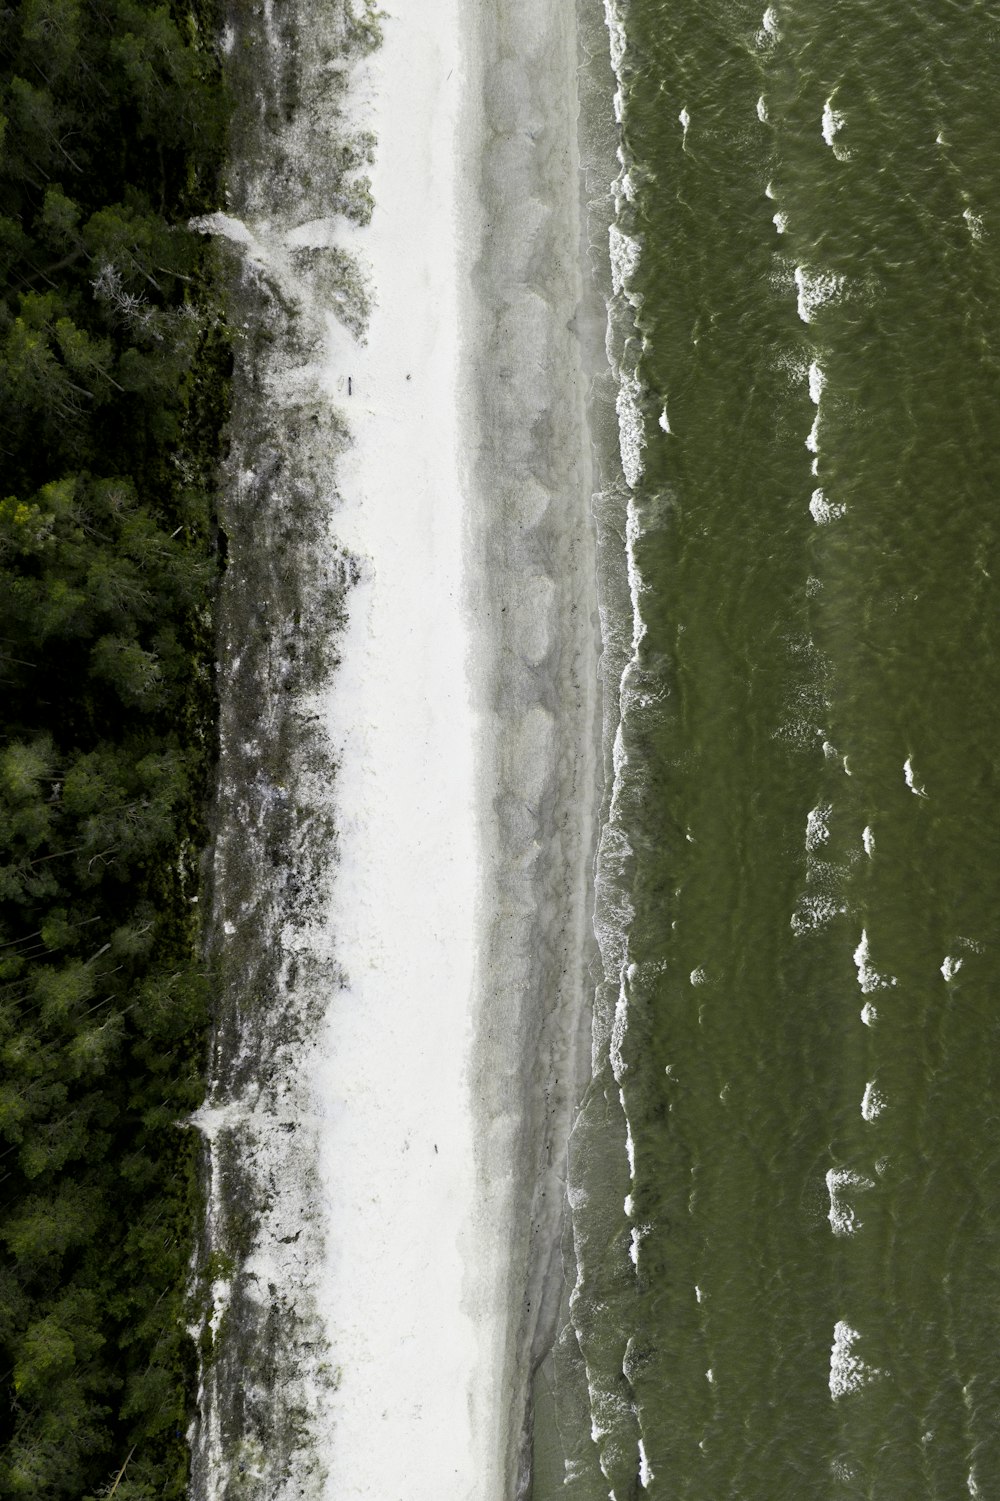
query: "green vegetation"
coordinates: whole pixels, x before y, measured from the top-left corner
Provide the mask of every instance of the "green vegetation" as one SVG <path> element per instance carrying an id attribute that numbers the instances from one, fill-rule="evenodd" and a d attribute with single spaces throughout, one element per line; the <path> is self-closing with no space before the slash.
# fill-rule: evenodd
<path id="1" fill-rule="evenodd" d="M 113 1489 L 119 1501 L 183 1496 L 187 1472 L 186 1432 L 196 1375 L 186 1287 L 198 1203 L 196 1140 L 182 1123 L 201 1098 L 209 984 L 198 961 L 198 862 L 214 744 L 211 603 L 218 563 L 211 491 L 227 394 L 229 348 L 211 279 L 211 247 L 186 222 L 216 205 L 227 115 L 209 12 L 146 0 L 23 0 L 0 9 L 0 981 L 0 1374 L 7 1391 L 0 1438 L 0 1498 L 93 1497 Z"/>

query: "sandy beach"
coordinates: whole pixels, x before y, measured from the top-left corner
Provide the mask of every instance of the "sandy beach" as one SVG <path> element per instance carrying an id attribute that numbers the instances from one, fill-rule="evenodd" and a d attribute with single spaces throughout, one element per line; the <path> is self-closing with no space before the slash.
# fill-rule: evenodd
<path id="1" fill-rule="evenodd" d="M 247 194 L 256 214 L 213 225 L 313 320 L 301 364 L 286 356 L 262 409 L 277 432 L 308 434 L 287 463 L 316 481 L 319 551 L 352 560 L 335 665 L 297 701 L 295 712 L 325 744 L 334 775 L 319 791 L 335 848 L 303 923 L 287 925 L 280 939 L 314 1025 L 270 1067 L 264 1097 L 248 1090 L 202 1122 L 213 1143 L 228 1130 L 267 1190 L 255 1246 L 243 1269 L 244 1305 L 280 1288 L 303 1328 L 291 1382 L 300 1408 L 315 1408 L 315 1465 L 290 1459 L 275 1494 L 430 1501 L 513 1497 L 527 1480 L 531 1374 L 551 1340 L 562 1285 L 558 1260 L 566 1144 L 589 1055 L 593 898 L 591 877 L 599 760 L 598 639 L 586 385 L 579 335 L 582 282 L 574 13 L 553 0 L 510 0 L 485 12 L 463 0 L 438 0 L 431 11 L 405 0 L 382 20 L 383 44 L 353 66 L 345 96 L 352 130 L 375 136 L 372 222 L 357 227 L 290 192 L 269 207 L 266 185 Z M 348 255 L 371 299 L 364 337 L 297 272 L 305 256 Z M 219 1476 L 238 1415 L 215 1421 L 213 1448 L 199 1463 L 204 1495 L 229 1494 Z M 285 771 L 280 794 L 318 796 L 315 765 Z M 269 1472 L 265 1440 L 253 1454 L 262 1481 Z M 224 931 L 238 945 L 241 918 L 233 915 Z"/>
<path id="2" fill-rule="evenodd" d="M 515 1485 L 533 1356 L 546 1339 L 544 1287 L 558 1240 L 562 1163 L 587 998 L 588 856 L 594 813 L 595 631 L 583 382 L 572 320 L 579 304 L 574 30 L 564 8 L 508 5 L 485 20 L 453 0 L 427 13 L 410 6 L 390 16 L 361 88 L 378 141 L 372 222 L 351 245 L 370 267 L 376 302 L 364 349 L 331 340 L 331 370 L 355 443 L 342 465 L 335 537 L 371 563 L 353 600 L 342 660 L 328 703 L 328 733 L 342 752 L 334 799 L 342 849 L 329 925 L 350 986 L 331 1006 L 319 1088 L 331 1108 L 321 1167 L 330 1231 L 321 1298 L 341 1374 L 330 1495 L 511 1496 Z M 376 1487 L 369 1468 L 373 1441 L 378 1452 Z"/>

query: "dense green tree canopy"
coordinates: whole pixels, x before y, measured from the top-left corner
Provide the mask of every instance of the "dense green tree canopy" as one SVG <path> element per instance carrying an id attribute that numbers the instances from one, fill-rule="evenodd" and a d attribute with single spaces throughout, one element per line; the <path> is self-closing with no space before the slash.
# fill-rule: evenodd
<path id="1" fill-rule="evenodd" d="M 186 1281 L 196 1209 L 195 1146 L 183 1122 L 200 1097 L 208 989 L 197 954 L 197 859 L 214 737 L 210 606 L 217 564 L 211 490 L 225 398 L 228 350 L 206 242 L 187 226 L 192 215 L 215 206 L 226 114 L 208 9 L 139 0 L 24 0 L 0 8 L 0 1035 L 0 1376 L 8 1394 L 0 1422 L 0 1499 L 98 1496 L 128 1460 L 117 1498 L 182 1496 L 195 1355 L 187 1332 Z"/>

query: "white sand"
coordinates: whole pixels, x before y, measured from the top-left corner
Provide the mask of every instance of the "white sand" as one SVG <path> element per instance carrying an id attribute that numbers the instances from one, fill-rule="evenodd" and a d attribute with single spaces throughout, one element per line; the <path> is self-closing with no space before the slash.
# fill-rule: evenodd
<path id="1" fill-rule="evenodd" d="M 349 243 L 371 268 L 377 303 L 363 349 L 332 321 L 330 378 L 355 440 L 337 478 L 347 506 L 334 517 L 334 536 L 370 564 L 352 598 L 342 662 L 325 707 L 330 740 L 342 752 L 333 801 L 341 852 L 329 921 L 335 953 L 350 982 L 329 1008 L 317 1086 L 322 1099 L 321 1173 L 329 1260 L 319 1284 L 320 1304 L 341 1376 L 326 1463 L 330 1498 L 397 1497 L 413 1501 L 488 1494 L 480 1477 L 491 1459 L 486 1416 L 498 1402 L 498 1331 L 506 1319 L 490 1253 L 475 1241 L 474 1119 L 467 1084 L 476 952 L 475 924 L 478 872 L 474 808 L 474 748 L 477 731 L 468 678 L 463 542 L 465 496 L 460 478 L 457 385 L 459 378 L 455 141 L 462 75 L 457 0 L 436 0 L 386 24 L 384 45 L 369 63 L 371 125 L 378 138 L 374 218 Z"/>

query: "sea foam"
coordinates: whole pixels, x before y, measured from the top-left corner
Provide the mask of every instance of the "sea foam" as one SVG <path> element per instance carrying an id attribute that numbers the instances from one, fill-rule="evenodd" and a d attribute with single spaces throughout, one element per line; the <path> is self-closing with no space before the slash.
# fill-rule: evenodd
<path id="1" fill-rule="evenodd" d="M 874 1081 L 870 1081 L 866 1084 L 861 1104 L 861 1113 L 864 1120 L 870 1123 L 884 1112 L 887 1102 L 885 1096 L 877 1087 Z"/>
<path id="2" fill-rule="evenodd" d="M 822 115 L 821 128 L 822 137 L 827 146 L 831 148 L 835 157 L 841 161 L 849 160 L 850 153 L 838 139 L 839 135 L 846 123 L 845 116 L 833 107 L 835 93 L 829 96 L 825 102 Z"/>
<path id="3" fill-rule="evenodd" d="M 874 991 L 893 987 L 898 983 L 894 976 L 880 974 L 871 963 L 870 946 L 867 930 L 863 929 L 859 942 L 853 955 L 858 977 L 858 983 L 863 993 L 868 994 Z"/>
<path id="4" fill-rule="evenodd" d="M 809 505 L 810 512 L 817 525 L 826 525 L 843 516 L 846 511 L 846 506 L 842 503 L 831 501 L 823 489 L 818 487 L 812 493 Z"/>
<path id="5" fill-rule="evenodd" d="M 828 1217 L 834 1235 L 840 1237 L 854 1235 L 863 1227 L 847 1197 L 851 1190 L 861 1192 L 875 1188 L 874 1180 L 845 1167 L 827 1170 L 826 1184 L 830 1202 Z"/>
<path id="6" fill-rule="evenodd" d="M 813 322 L 816 314 L 825 304 L 834 300 L 840 295 L 844 287 L 844 277 L 836 273 L 810 268 L 800 264 L 795 267 L 794 280 L 797 292 L 797 306 L 800 319 L 807 324 Z"/>
<path id="7" fill-rule="evenodd" d="M 830 1359 L 829 1388 L 831 1397 L 836 1400 L 857 1392 L 872 1382 L 882 1377 L 885 1373 L 871 1366 L 855 1353 L 855 1346 L 861 1338 L 859 1331 L 843 1320 L 838 1320 L 835 1326 Z"/>

